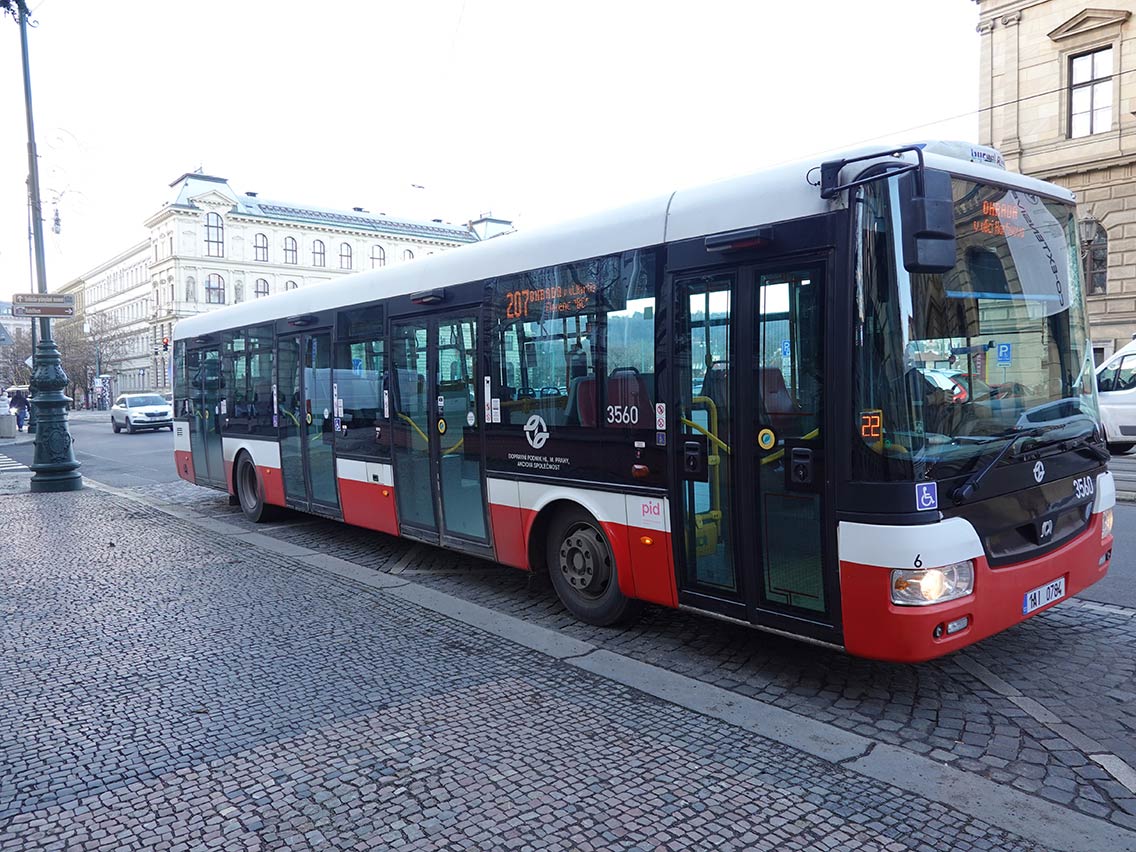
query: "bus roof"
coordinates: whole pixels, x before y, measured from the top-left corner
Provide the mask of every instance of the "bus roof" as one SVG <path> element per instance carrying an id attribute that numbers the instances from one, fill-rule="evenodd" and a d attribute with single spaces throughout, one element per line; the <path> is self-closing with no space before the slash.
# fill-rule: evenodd
<path id="1" fill-rule="evenodd" d="M 314 286 L 289 291 L 189 317 L 178 322 L 173 333 L 175 340 L 268 322 L 276 319 L 526 271 L 725 231 L 822 214 L 844 202 L 823 200 L 816 185 L 819 165 L 823 160 L 855 157 L 882 150 L 877 146 L 811 159 L 664 195 L 576 220 L 505 235 L 405 263 L 349 275 Z M 1016 188 L 1072 202 L 1072 193 L 1055 185 L 994 167 L 932 153 L 924 153 L 925 165 L 966 178 Z M 841 178 L 848 181 L 877 162 L 895 162 L 895 157 L 885 156 L 847 166 Z M 902 159 L 915 163 L 914 154 L 904 154 Z"/>

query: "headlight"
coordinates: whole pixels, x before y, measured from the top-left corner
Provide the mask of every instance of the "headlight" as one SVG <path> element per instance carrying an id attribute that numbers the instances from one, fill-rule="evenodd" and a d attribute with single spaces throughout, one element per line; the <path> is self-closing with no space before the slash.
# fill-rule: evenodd
<path id="1" fill-rule="evenodd" d="M 1102 520 L 1101 537 L 1102 541 L 1112 534 L 1113 524 L 1113 508 L 1105 509 L 1101 514 Z"/>
<path id="2" fill-rule="evenodd" d="M 939 603 L 963 597 L 972 592 L 974 581 L 974 567 L 972 562 L 968 560 L 945 566 L 925 569 L 896 569 L 891 572 L 891 601 L 899 605 L 921 606 Z"/>

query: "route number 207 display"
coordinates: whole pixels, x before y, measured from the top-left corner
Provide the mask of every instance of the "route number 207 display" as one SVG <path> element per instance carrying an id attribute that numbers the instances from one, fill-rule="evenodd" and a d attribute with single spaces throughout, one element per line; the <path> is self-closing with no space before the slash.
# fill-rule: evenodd
<path id="1" fill-rule="evenodd" d="M 606 412 L 608 424 L 627 425 L 637 425 L 639 421 L 639 410 L 638 406 L 621 406 L 609 405 Z"/>

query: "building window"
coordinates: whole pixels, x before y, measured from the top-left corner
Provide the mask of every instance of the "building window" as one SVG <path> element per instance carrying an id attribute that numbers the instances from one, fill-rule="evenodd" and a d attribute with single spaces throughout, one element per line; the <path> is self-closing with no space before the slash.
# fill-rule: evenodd
<path id="1" fill-rule="evenodd" d="M 254 286 L 255 298 L 265 297 L 269 295 L 269 285 L 267 280 L 263 279 L 257 279 Z"/>
<path id="2" fill-rule="evenodd" d="M 255 261 L 268 262 L 268 239 L 266 235 L 262 233 L 257 233 L 254 238 Z"/>
<path id="3" fill-rule="evenodd" d="M 402 260 L 405 261 L 414 260 L 414 253 L 409 249 L 404 249 L 401 256 Z"/>
<path id="4" fill-rule="evenodd" d="M 224 228 L 223 221 L 217 213 L 208 213 L 205 218 L 205 233 L 206 255 L 210 257 L 224 257 Z"/>
<path id="5" fill-rule="evenodd" d="M 219 275 L 214 273 L 207 276 L 206 281 L 206 300 L 208 304 L 225 304 L 225 286 L 223 278 Z"/>
<path id="6" fill-rule="evenodd" d="M 1110 130 L 1112 122 L 1113 82 L 1113 51 L 1112 46 L 1071 58 L 1070 91 L 1070 138 L 1078 138 Z"/>
<path id="7" fill-rule="evenodd" d="M 325 246 L 322 240 L 316 240 L 312 243 L 312 265 L 316 267 L 324 267 L 326 264 Z"/>
<path id="8" fill-rule="evenodd" d="M 1082 255 L 1088 295 L 1102 295 L 1107 293 L 1108 240 L 1107 233 L 1102 225 L 1097 221 L 1091 239 L 1086 238 L 1090 236 L 1082 230 Z"/>
<path id="9" fill-rule="evenodd" d="M 284 262 L 290 264 L 298 264 L 297 251 L 297 242 L 294 237 L 285 237 L 284 244 Z"/>
<path id="10" fill-rule="evenodd" d="M 297 289 L 297 284 L 295 281 L 289 280 L 285 282 L 285 290 L 288 291 Z"/>
<path id="11" fill-rule="evenodd" d="M 371 252 L 371 268 L 374 269 L 385 266 L 386 258 L 385 250 L 380 245 L 373 245 Z"/>
<path id="12" fill-rule="evenodd" d="M 346 270 L 352 269 L 352 249 L 349 243 L 343 242 L 340 247 L 340 268 Z"/>

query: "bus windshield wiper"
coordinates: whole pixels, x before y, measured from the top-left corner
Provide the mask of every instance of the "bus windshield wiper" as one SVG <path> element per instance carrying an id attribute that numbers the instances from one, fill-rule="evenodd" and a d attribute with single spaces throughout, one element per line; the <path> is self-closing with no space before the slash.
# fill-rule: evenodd
<path id="1" fill-rule="evenodd" d="M 991 461 L 980 470 L 971 475 L 963 485 L 955 489 L 951 497 L 956 504 L 960 504 L 977 491 L 982 480 L 1011 450 L 1021 438 L 1034 437 L 1057 428 L 1061 428 L 1062 424 L 1050 424 L 1017 431 L 1008 436 L 1007 442 Z"/>

